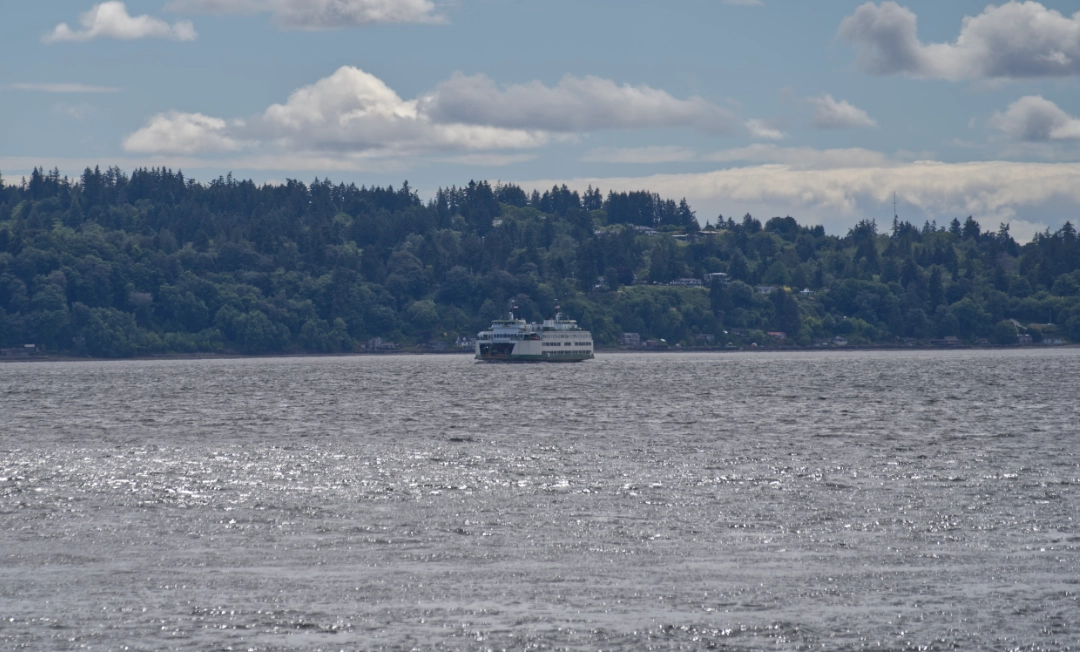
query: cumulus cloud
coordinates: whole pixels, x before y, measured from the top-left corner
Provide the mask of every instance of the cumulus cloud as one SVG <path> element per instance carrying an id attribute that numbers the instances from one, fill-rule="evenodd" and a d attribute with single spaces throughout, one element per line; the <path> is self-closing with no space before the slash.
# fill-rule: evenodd
<path id="1" fill-rule="evenodd" d="M 727 131 L 735 119 L 729 111 L 698 97 L 682 100 L 646 85 L 632 86 L 592 76 L 581 77 L 566 76 L 553 88 L 536 81 L 500 89 L 493 80 L 483 75 L 468 76 L 458 73 L 438 85 L 432 93 L 421 99 L 421 109 L 436 121 L 469 124 L 484 124 L 510 128 L 540 129 L 557 132 L 580 132 L 601 129 L 629 129 L 667 127 L 689 127 L 709 132 Z"/>
<path id="2" fill-rule="evenodd" d="M 123 143 L 125 151 L 140 153 L 158 153 L 191 154 L 221 151 L 231 151 L 240 149 L 241 143 L 236 139 L 228 135 L 229 125 L 222 119 L 210 117 L 197 113 L 184 113 L 172 111 L 153 116 L 144 127 L 126 138 Z"/>
<path id="3" fill-rule="evenodd" d="M 80 17 L 81 30 L 74 30 L 65 23 L 58 24 L 43 40 L 48 43 L 66 41 L 82 42 L 98 38 L 107 38 L 127 40 L 147 38 L 163 38 L 181 41 L 190 41 L 196 39 L 197 35 L 191 22 L 180 21 L 171 26 L 165 21 L 146 15 L 130 16 L 123 2 L 112 0 L 94 5 L 91 9 Z"/>
<path id="4" fill-rule="evenodd" d="M 309 30 L 321 30 L 363 26 L 384 23 L 421 23 L 442 22 L 444 18 L 434 13 L 436 6 L 429 0 L 177 0 L 167 6 L 173 10 L 222 14 L 229 13 L 251 14 L 260 13 L 270 13 L 277 24 L 284 29 Z"/>
<path id="5" fill-rule="evenodd" d="M 123 89 L 113 87 L 87 85 L 79 83 L 15 83 L 10 86 L 17 90 L 35 91 L 55 93 L 110 93 L 119 92 Z"/>
<path id="6" fill-rule="evenodd" d="M 745 122 L 745 127 L 750 136 L 754 138 L 770 140 L 780 140 L 786 138 L 787 134 L 777 127 L 768 121 L 757 119 L 750 119 Z"/>
<path id="7" fill-rule="evenodd" d="M 704 160 L 714 162 L 754 164 L 781 164 L 791 169 L 831 169 L 855 167 L 882 167 L 893 165 L 894 161 L 882 153 L 861 148 L 816 149 L 809 147 L 782 147 L 772 144 L 755 144 L 747 147 L 725 149 L 703 156 Z"/>
<path id="8" fill-rule="evenodd" d="M 699 99 L 681 100 L 647 87 L 619 86 L 609 80 L 568 78 L 553 89 L 537 83 L 499 90 L 488 78 L 457 75 L 421 98 L 406 101 L 379 78 L 357 68 L 345 65 L 330 76 L 294 91 L 285 102 L 268 107 L 262 114 L 248 119 L 228 121 L 199 114 L 173 112 L 158 115 L 124 141 L 128 151 L 147 153 L 193 153 L 273 146 L 283 151 L 376 152 L 386 156 L 433 152 L 462 152 L 536 148 L 556 140 L 573 138 L 575 133 L 595 130 L 685 126 L 706 130 L 716 129 L 728 119 L 726 112 Z M 466 88 L 480 88 L 481 94 L 469 97 Z"/>
<path id="9" fill-rule="evenodd" d="M 794 169 L 833 169 L 846 167 L 889 166 L 909 162 L 913 156 L 898 154 L 892 157 L 880 152 L 859 148 L 818 149 L 809 147 L 781 147 L 775 144 L 759 143 L 744 147 L 731 148 L 700 154 L 691 148 L 675 146 L 656 146 L 632 148 L 598 148 L 586 153 L 580 160 L 585 162 L 622 163 L 638 163 L 647 164 L 694 161 L 760 165 L 765 164 L 781 164 Z"/>
<path id="10" fill-rule="evenodd" d="M 1015 79 L 1080 75 L 1080 11 L 1070 17 L 1032 1 L 1020 2 L 1012 0 L 1000 6 L 989 6 L 978 16 L 964 18 L 958 37 L 954 42 L 922 44 L 917 37 L 917 16 L 909 9 L 891 1 L 875 4 L 869 1 L 841 22 L 839 35 L 858 47 L 857 65 L 866 72 L 877 75 L 902 75 L 955 81 L 969 79 Z"/>
<path id="11" fill-rule="evenodd" d="M 934 219 L 943 224 L 955 217 L 973 216 L 985 226 L 995 228 L 999 222 L 1012 222 L 1014 237 L 1027 240 L 1037 231 L 1060 224 L 1080 208 L 1080 163 L 1024 163 L 1001 161 L 958 163 L 920 161 L 879 166 L 849 166 L 820 169 L 797 169 L 789 165 L 760 165 L 689 174 L 669 174 L 640 177 L 553 179 L 517 182 L 526 187 L 547 187 L 563 183 L 582 190 L 588 185 L 618 191 L 648 188 L 664 196 L 687 197 L 700 216 L 751 212 L 760 217 L 791 214 L 802 222 L 821 223 L 834 232 L 842 233 L 857 220 L 868 216 L 891 220 L 892 196 L 894 189 L 910 211 L 900 218 L 912 220 Z"/>
<path id="12" fill-rule="evenodd" d="M 410 153 L 415 151 L 518 149 L 538 147 L 551 139 L 543 132 L 454 123 L 437 123 L 417 110 L 417 100 L 405 101 L 376 76 L 346 65 L 327 78 L 296 90 L 284 103 L 272 105 L 261 115 L 249 120 L 228 121 L 199 114 L 172 112 L 155 116 L 145 126 L 124 140 L 125 150 L 144 153 L 187 153 L 234 150 L 243 147 L 252 148 L 268 143 L 289 151 Z"/>
<path id="13" fill-rule="evenodd" d="M 806 102 L 814 109 L 814 114 L 811 120 L 813 126 L 823 129 L 839 129 L 877 127 L 877 122 L 871 118 L 865 111 L 843 100 L 837 101 L 829 94 L 824 94 L 819 97 L 807 98 Z"/>
<path id="14" fill-rule="evenodd" d="M 1072 141 L 1080 140 L 1080 120 L 1068 114 L 1053 102 L 1045 99 L 1041 96 L 1025 96 L 1011 104 L 1005 112 L 995 113 L 991 118 L 991 124 L 1007 136 L 1015 140 L 1030 142 Z"/>

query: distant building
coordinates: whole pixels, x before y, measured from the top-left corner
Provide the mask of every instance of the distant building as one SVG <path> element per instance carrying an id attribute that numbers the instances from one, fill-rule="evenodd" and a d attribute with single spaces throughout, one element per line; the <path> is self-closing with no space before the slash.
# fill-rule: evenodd
<path id="1" fill-rule="evenodd" d="M 710 284 L 714 281 L 719 281 L 725 284 L 729 282 L 729 278 L 727 273 L 719 272 L 713 273 L 706 273 L 704 276 L 704 281 L 706 284 Z"/>
<path id="2" fill-rule="evenodd" d="M 690 287 L 702 287 L 704 284 L 702 280 L 694 278 L 681 278 L 671 283 L 674 285 Z"/>
<path id="3" fill-rule="evenodd" d="M 640 347 L 642 344 L 639 333 L 624 333 L 620 339 L 620 344 L 625 347 L 632 348 Z"/>
<path id="4" fill-rule="evenodd" d="M 38 346 L 34 344 L 27 344 L 22 347 L 11 347 L 13 348 L 0 349 L 0 356 L 7 357 L 29 357 L 39 352 L 40 350 Z"/>
<path id="5" fill-rule="evenodd" d="M 840 336 L 835 336 L 832 341 L 835 346 L 840 346 L 842 347 L 847 345 L 848 341 L 844 337 Z"/>
<path id="6" fill-rule="evenodd" d="M 802 296 L 807 297 L 811 296 L 815 294 L 816 293 L 808 288 L 804 288 L 803 290 L 798 293 Z"/>
<path id="7" fill-rule="evenodd" d="M 1022 333 L 1018 335 L 1018 344 L 1021 346 L 1029 346 L 1033 344 L 1033 339 L 1031 335 L 1027 333 Z"/>
<path id="8" fill-rule="evenodd" d="M 755 288 L 758 293 L 764 294 L 768 294 L 776 290 L 776 286 L 772 285 L 760 285 Z"/>
<path id="9" fill-rule="evenodd" d="M 366 350 L 372 352 L 384 352 L 396 350 L 398 346 L 395 342 L 384 341 L 380 336 L 369 340 L 366 346 Z"/>
<path id="10" fill-rule="evenodd" d="M 692 337 L 696 343 L 701 344 L 707 345 L 713 343 L 715 340 L 715 336 L 711 334 L 697 334 Z"/>
<path id="11" fill-rule="evenodd" d="M 465 349 L 473 349 L 475 346 L 475 339 L 463 336 L 459 336 L 455 342 L 455 347 Z"/>
<path id="12" fill-rule="evenodd" d="M 1044 335 L 1043 337 L 1042 344 L 1048 346 L 1061 345 L 1065 344 L 1063 338 L 1059 336 L 1048 336 Z"/>
<path id="13" fill-rule="evenodd" d="M 778 341 L 786 340 L 786 333 L 776 331 L 778 332 L 767 332 L 767 335 Z"/>

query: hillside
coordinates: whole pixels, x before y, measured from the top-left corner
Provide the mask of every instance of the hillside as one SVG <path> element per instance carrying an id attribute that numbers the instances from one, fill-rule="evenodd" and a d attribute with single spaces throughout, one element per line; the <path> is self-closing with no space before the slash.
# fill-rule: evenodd
<path id="1" fill-rule="evenodd" d="M 23 185 L 0 182 L 0 346 L 16 348 L 32 342 L 51 352 L 106 357 L 188 352 L 351 351 L 376 337 L 405 346 L 436 345 L 473 335 L 515 302 L 529 320 L 551 313 L 556 305 L 593 332 L 599 345 L 615 346 L 624 332 L 683 346 L 808 346 L 840 336 L 852 344 L 920 343 L 947 337 L 1015 345 L 1018 335 L 1080 339 L 1080 244 L 1071 223 L 1020 247 L 1005 226 L 986 233 L 972 217 L 943 226 L 895 221 L 886 232 L 864 219 L 841 238 L 788 218 L 710 218 L 701 230 L 690 206 L 646 191 L 629 193 L 573 192 L 562 186 L 541 192 L 482 182 L 441 190 L 426 203 L 409 187 L 359 187 L 318 180 L 260 187 L 228 176 L 203 185 L 165 169 L 137 169 L 129 176 L 114 168 L 89 170 L 76 180 L 37 170 Z M 680 279 L 701 279 L 720 273 L 703 288 L 670 284 Z M 781 342 L 765 332 L 785 332 Z"/>

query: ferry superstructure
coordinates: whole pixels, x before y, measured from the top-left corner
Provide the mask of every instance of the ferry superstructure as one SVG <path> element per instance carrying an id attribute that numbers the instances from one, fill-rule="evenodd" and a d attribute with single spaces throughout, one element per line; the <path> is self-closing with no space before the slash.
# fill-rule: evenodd
<path id="1" fill-rule="evenodd" d="M 476 359 L 483 361 L 577 362 L 594 358 L 592 337 L 590 332 L 579 327 L 576 321 L 564 319 L 557 311 L 554 317 L 545 320 L 540 324 L 525 321 L 511 313 L 510 318 L 492 321 L 491 330 L 479 332 L 476 343 Z"/>

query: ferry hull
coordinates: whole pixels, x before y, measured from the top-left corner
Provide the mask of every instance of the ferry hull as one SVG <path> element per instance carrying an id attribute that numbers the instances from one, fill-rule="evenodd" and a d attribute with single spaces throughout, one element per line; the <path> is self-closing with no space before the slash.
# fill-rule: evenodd
<path id="1" fill-rule="evenodd" d="M 592 353 L 587 353 L 568 355 L 556 355 L 534 354 L 514 353 L 515 344 L 509 343 L 481 343 L 477 345 L 476 359 L 485 362 L 578 362 L 593 359 Z"/>

